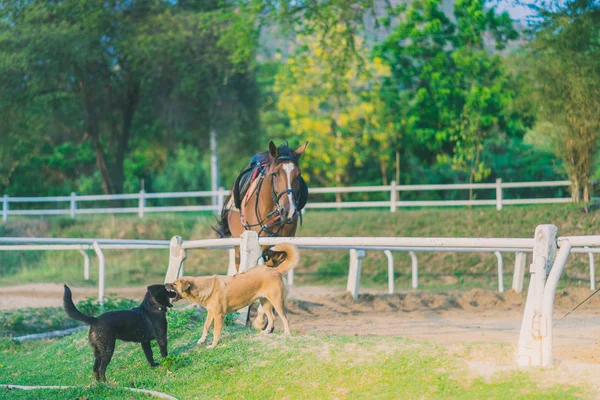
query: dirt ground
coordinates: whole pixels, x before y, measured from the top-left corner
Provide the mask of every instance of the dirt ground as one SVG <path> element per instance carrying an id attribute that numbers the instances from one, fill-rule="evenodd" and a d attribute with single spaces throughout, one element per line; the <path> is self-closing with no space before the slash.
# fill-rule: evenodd
<path id="1" fill-rule="evenodd" d="M 291 288 L 287 301 L 288 314 L 293 331 L 301 333 L 396 336 L 430 342 L 467 361 L 470 375 L 489 377 L 498 372 L 515 370 L 514 359 L 526 296 L 510 291 L 504 294 L 478 289 L 463 292 L 432 293 L 428 292 L 403 292 L 390 295 L 366 289 L 356 302 L 341 288 L 305 286 Z M 558 321 L 554 329 L 554 349 L 555 367 L 544 370 L 533 370 L 544 384 L 582 384 L 600 396 L 600 328 L 600 293 L 566 318 Z M 62 284 L 34 284 L 20 287 L 4 287 L 0 292 L 0 309 L 31 307 L 58 306 L 62 305 Z M 555 301 L 555 322 L 591 293 L 588 289 L 558 290 Z M 142 298 L 144 287 L 108 289 L 107 293 L 115 292 L 121 297 Z M 97 296 L 96 288 L 72 288 L 75 301 L 91 296 Z M 279 319 L 275 329 L 281 328 Z"/>

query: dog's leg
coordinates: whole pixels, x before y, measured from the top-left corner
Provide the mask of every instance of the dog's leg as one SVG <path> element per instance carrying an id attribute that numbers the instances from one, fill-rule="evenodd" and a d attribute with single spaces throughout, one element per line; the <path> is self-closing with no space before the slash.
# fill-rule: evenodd
<path id="1" fill-rule="evenodd" d="M 101 359 L 99 367 L 99 375 L 102 381 L 106 383 L 106 374 L 105 376 L 107 366 L 111 360 L 114 352 L 115 346 L 116 338 L 112 337 L 113 338 L 106 338 L 102 344 L 103 346 L 101 349 Z"/>
<path id="2" fill-rule="evenodd" d="M 213 322 L 214 318 L 213 314 L 207 310 L 207 315 L 205 323 L 203 329 L 202 337 L 198 340 L 197 344 L 199 345 L 204 343 L 205 342 L 207 337 L 208 331 Z"/>
<path id="3" fill-rule="evenodd" d="M 160 365 L 160 364 L 154 361 L 153 357 L 153 353 L 152 351 L 150 342 L 143 342 L 142 341 L 141 346 L 147 359 L 147 360 L 151 367 L 156 367 Z"/>
<path id="4" fill-rule="evenodd" d="M 273 331 L 274 325 L 274 319 L 273 306 L 269 301 L 265 299 L 261 299 L 260 301 L 262 306 L 264 310 L 264 313 L 267 317 L 268 322 L 267 325 L 263 331 L 262 329 L 262 334 L 269 334 Z M 263 325 L 264 327 L 264 322 Z"/>
<path id="5" fill-rule="evenodd" d="M 260 330 L 264 330 L 267 324 L 267 320 L 265 322 L 266 310 L 264 310 L 264 305 L 261 301 L 261 307 L 257 307 L 257 314 L 253 322 L 252 323 L 252 327 L 255 329 Z"/>
<path id="6" fill-rule="evenodd" d="M 287 336 L 291 335 L 289 323 L 284 311 L 284 302 L 282 298 L 280 298 L 273 302 L 271 299 L 269 299 L 272 303 L 275 309 L 281 318 L 284 325 L 284 332 Z"/>
<path id="7" fill-rule="evenodd" d="M 207 348 L 213 348 L 218 344 L 222 332 L 224 316 L 223 314 L 219 314 L 214 317 L 214 326 L 213 337 L 213 341 L 211 345 L 207 346 Z"/>
<path id="8" fill-rule="evenodd" d="M 92 345 L 94 352 L 95 360 L 93 368 L 93 372 L 96 380 L 99 381 L 101 380 L 99 369 L 101 361 L 101 353 L 99 349 L 93 344 Z"/>
<path id="9" fill-rule="evenodd" d="M 167 357 L 168 355 L 167 342 L 168 344 L 167 340 L 166 335 L 165 337 L 161 337 L 157 338 L 157 342 L 159 346 L 160 352 L 162 357 Z"/>

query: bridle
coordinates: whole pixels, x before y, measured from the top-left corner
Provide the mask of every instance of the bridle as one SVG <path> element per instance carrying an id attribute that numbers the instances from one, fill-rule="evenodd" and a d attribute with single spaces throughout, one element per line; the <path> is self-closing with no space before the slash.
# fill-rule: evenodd
<path id="1" fill-rule="evenodd" d="M 275 208 L 263 218 L 260 213 L 259 206 L 259 196 L 265 176 L 268 171 L 268 166 L 275 165 L 284 161 L 292 161 L 297 167 L 299 158 L 289 155 L 278 157 L 269 164 L 260 164 L 259 169 L 258 183 L 253 191 L 247 198 L 250 199 L 254 194 L 256 198 L 254 206 L 256 218 L 259 222 L 255 224 L 250 224 L 245 221 L 243 210 L 244 206 L 242 203 L 241 220 L 242 224 L 247 231 L 255 227 L 260 226 L 260 231 L 265 233 L 269 236 L 279 236 L 279 234 L 285 226 L 294 223 L 299 216 L 302 223 L 302 215 L 299 209 L 299 195 L 290 187 L 278 193 L 275 191 L 274 180 L 275 173 L 271 172 L 270 176 L 271 190 L 271 197 Z M 279 203 L 282 196 L 287 195 L 291 195 L 295 209 L 294 215 L 289 219 L 282 217 L 282 208 Z"/>

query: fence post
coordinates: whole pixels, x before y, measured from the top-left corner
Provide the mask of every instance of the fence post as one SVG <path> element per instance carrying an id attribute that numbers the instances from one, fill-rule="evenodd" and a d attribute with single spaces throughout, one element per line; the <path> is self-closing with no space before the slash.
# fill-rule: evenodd
<path id="1" fill-rule="evenodd" d="M 523 285 L 527 255 L 525 252 L 517 252 L 515 256 L 515 263 L 513 277 L 513 281 L 512 288 L 515 292 L 520 293 L 523 291 Z"/>
<path id="2" fill-rule="evenodd" d="M 93 247 L 98 258 L 99 262 L 98 292 L 99 303 L 102 309 L 104 304 L 105 286 L 105 258 L 103 253 L 98 243 L 94 241 Z"/>
<path id="3" fill-rule="evenodd" d="M 144 216 L 144 210 L 146 203 L 145 195 L 145 191 L 143 188 L 139 193 L 138 215 L 141 218 L 145 217 Z"/>
<path id="4" fill-rule="evenodd" d="M 596 289 L 595 274 L 595 266 L 594 253 L 590 252 L 588 254 L 589 259 L 590 275 L 590 287 L 591 291 Z M 584 247 L 589 250 L 589 247 Z"/>
<path id="5" fill-rule="evenodd" d="M 392 213 L 396 212 L 397 206 L 396 207 L 397 197 L 397 185 L 396 181 L 391 181 L 390 203 L 390 210 Z"/>
<path id="6" fill-rule="evenodd" d="M 547 273 L 552 266 L 556 256 L 557 246 L 556 241 L 557 227 L 553 225 L 540 225 L 536 227 L 532 262 L 530 266 L 530 280 L 519 338 L 516 357 L 518 366 L 538 366 L 542 365 L 542 329 L 546 330 L 549 327 L 543 326 L 542 315 L 543 296 Z"/>
<path id="7" fill-rule="evenodd" d="M 418 286 L 418 260 L 415 252 L 413 251 L 409 251 L 409 254 L 411 258 L 411 262 L 412 266 L 411 265 L 412 275 L 412 288 L 417 290 Z"/>
<path id="8" fill-rule="evenodd" d="M 75 192 L 71 192 L 70 199 L 70 216 L 73 218 L 75 218 L 77 206 L 76 199 L 76 194 Z"/>
<path id="9" fill-rule="evenodd" d="M 290 287 L 294 285 L 294 269 L 292 269 L 288 271 L 287 278 L 288 287 Z"/>
<path id="10" fill-rule="evenodd" d="M 504 293 L 503 271 L 503 260 L 501 252 L 497 251 L 494 252 L 494 253 L 497 259 L 498 267 L 497 265 L 498 271 L 498 287 L 499 293 Z"/>
<path id="11" fill-rule="evenodd" d="M 187 257 L 187 250 L 183 248 L 183 242 L 181 236 L 174 236 L 170 242 L 170 254 L 168 267 L 164 283 L 170 283 L 174 281 L 183 275 L 184 261 Z"/>
<path id="12" fill-rule="evenodd" d="M 235 255 L 235 248 L 231 248 L 228 250 L 229 258 L 229 262 L 228 266 L 227 275 L 230 276 L 237 274 Z"/>
<path id="13" fill-rule="evenodd" d="M 553 362 L 553 354 L 552 350 L 553 342 L 553 321 L 554 301 L 559 279 L 566 264 L 572 246 L 568 240 L 562 240 L 559 245 L 560 249 L 556 255 L 554 262 L 548 275 L 546 284 L 544 288 L 542 299 L 542 310 L 540 320 L 541 352 L 541 366 L 546 367 L 551 366 Z"/>
<path id="14" fill-rule="evenodd" d="M 388 293 L 393 295 L 394 291 L 394 264 L 393 266 L 394 261 L 393 256 L 390 250 L 384 250 L 384 254 L 386 255 L 388 263 Z"/>
<path id="15" fill-rule="evenodd" d="M 8 221 L 9 215 L 9 199 L 8 201 L 9 196 L 6 194 L 4 194 L 3 199 L 3 221 L 6 223 Z"/>
<path id="16" fill-rule="evenodd" d="M 240 273 L 248 270 L 257 265 L 257 263 L 262 257 L 262 251 L 258 241 L 258 233 L 256 232 L 247 230 L 241 235 L 240 254 L 240 264 L 239 271 Z M 249 312 L 249 307 L 246 307 L 238 311 L 238 315 L 236 318 L 236 322 L 243 325 L 247 324 Z M 259 314 L 262 310 L 261 305 L 259 307 Z"/>
<path id="17" fill-rule="evenodd" d="M 80 252 L 84 258 L 84 278 L 85 280 L 89 280 L 90 260 L 90 258 L 86 251 L 81 248 L 79 250 Z"/>
<path id="18" fill-rule="evenodd" d="M 224 206 L 224 188 L 220 186 L 218 189 L 217 200 L 217 209 L 215 210 L 218 215 L 223 208 Z"/>
<path id="19" fill-rule="evenodd" d="M 498 178 L 497 180 L 496 178 L 496 207 L 497 211 L 502 210 L 503 204 L 502 180 L 503 179 Z"/>
<path id="20" fill-rule="evenodd" d="M 354 300 L 358 299 L 361 272 L 362 260 L 366 255 L 365 250 L 350 249 L 350 259 L 349 272 L 347 284 L 347 289 L 352 295 Z"/>

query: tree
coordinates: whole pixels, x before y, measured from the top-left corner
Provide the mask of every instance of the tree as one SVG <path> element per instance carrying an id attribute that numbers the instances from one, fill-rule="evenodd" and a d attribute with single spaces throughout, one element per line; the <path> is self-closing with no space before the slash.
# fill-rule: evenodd
<path id="1" fill-rule="evenodd" d="M 491 43 L 499 50 L 510 40 L 516 38 L 517 34 L 507 14 L 497 15 L 494 7 L 486 9 L 484 0 L 457 0 L 454 4 L 454 22 L 443 12 L 440 0 L 415 0 L 408 5 L 402 4 L 397 7 L 399 22 L 384 43 L 375 49 L 375 53 L 385 59 L 390 65 L 393 78 L 390 82 L 396 89 L 396 96 L 389 96 L 385 102 L 391 115 L 403 115 L 407 117 L 397 127 L 397 143 L 406 142 L 406 137 L 410 138 L 412 151 L 432 163 L 448 163 L 458 170 L 468 171 L 470 182 L 483 180 L 490 173 L 481 156 L 484 139 L 497 132 L 504 123 L 502 118 L 514 95 L 510 86 L 511 78 L 505 68 L 499 55 L 492 53 Z"/>
<path id="2" fill-rule="evenodd" d="M 600 30 L 600 3 L 593 0 L 572 0 L 564 2 L 544 3 L 533 8 L 538 12 L 533 24 L 535 36 L 529 48 L 532 73 L 536 83 L 537 100 L 540 108 L 540 122 L 547 127 L 546 138 L 553 144 L 556 154 L 562 159 L 572 185 L 572 197 L 574 201 L 591 201 L 590 180 L 593 164 L 598 152 L 598 142 L 600 138 L 600 70 L 600 42 L 598 34 Z"/>
<path id="3" fill-rule="evenodd" d="M 372 138 L 385 145 L 385 139 L 378 137 L 381 133 L 377 126 L 375 107 L 375 95 L 381 86 L 382 78 L 388 74 L 388 69 L 379 58 L 360 66 L 356 61 L 347 69 L 341 70 L 335 61 L 339 59 L 338 51 L 342 51 L 335 42 L 323 41 L 308 37 L 300 37 L 298 41 L 302 45 L 294 58 L 289 59 L 276 77 L 274 89 L 278 97 L 278 107 L 289 117 L 291 133 L 309 141 L 311 150 L 305 154 L 310 172 L 309 176 L 324 185 L 340 185 L 348 182 L 348 167 L 363 163 Z M 362 51 L 361 42 L 356 40 L 358 51 Z"/>
<path id="4" fill-rule="evenodd" d="M 157 132 L 165 137 L 193 137 L 197 143 L 199 137 L 207 137 L 207 130 L 221 128 L 227 132 L 245 132 L 244 126 L 256 129 L 256 107 L 245 98 L 253 95 L 252 59 L 256 36 L 252 11 L 247 12 L 242 3 L 213 1 L 202 2 L 68 0 L 60 2 L 14 0 L 3 3 L 0 9 L 0 83 L 4 90 L 0 93 L 0 106 L 3 115 L 21 115 L 23 119 L 13 122 L 13 127 L 20 124 L 19 133 L 35 139 L 50 134 L 60 143 L 74 140 L 91 142 L 95 152 L 95 163 L 105 193 L 123 192 L 125 162 L 131 149 L 131 141 Z M 33 107 L 39 124 L 34 133 L 25 129 Z M 143 119 L 139 110 L 146 112 Z"/>

